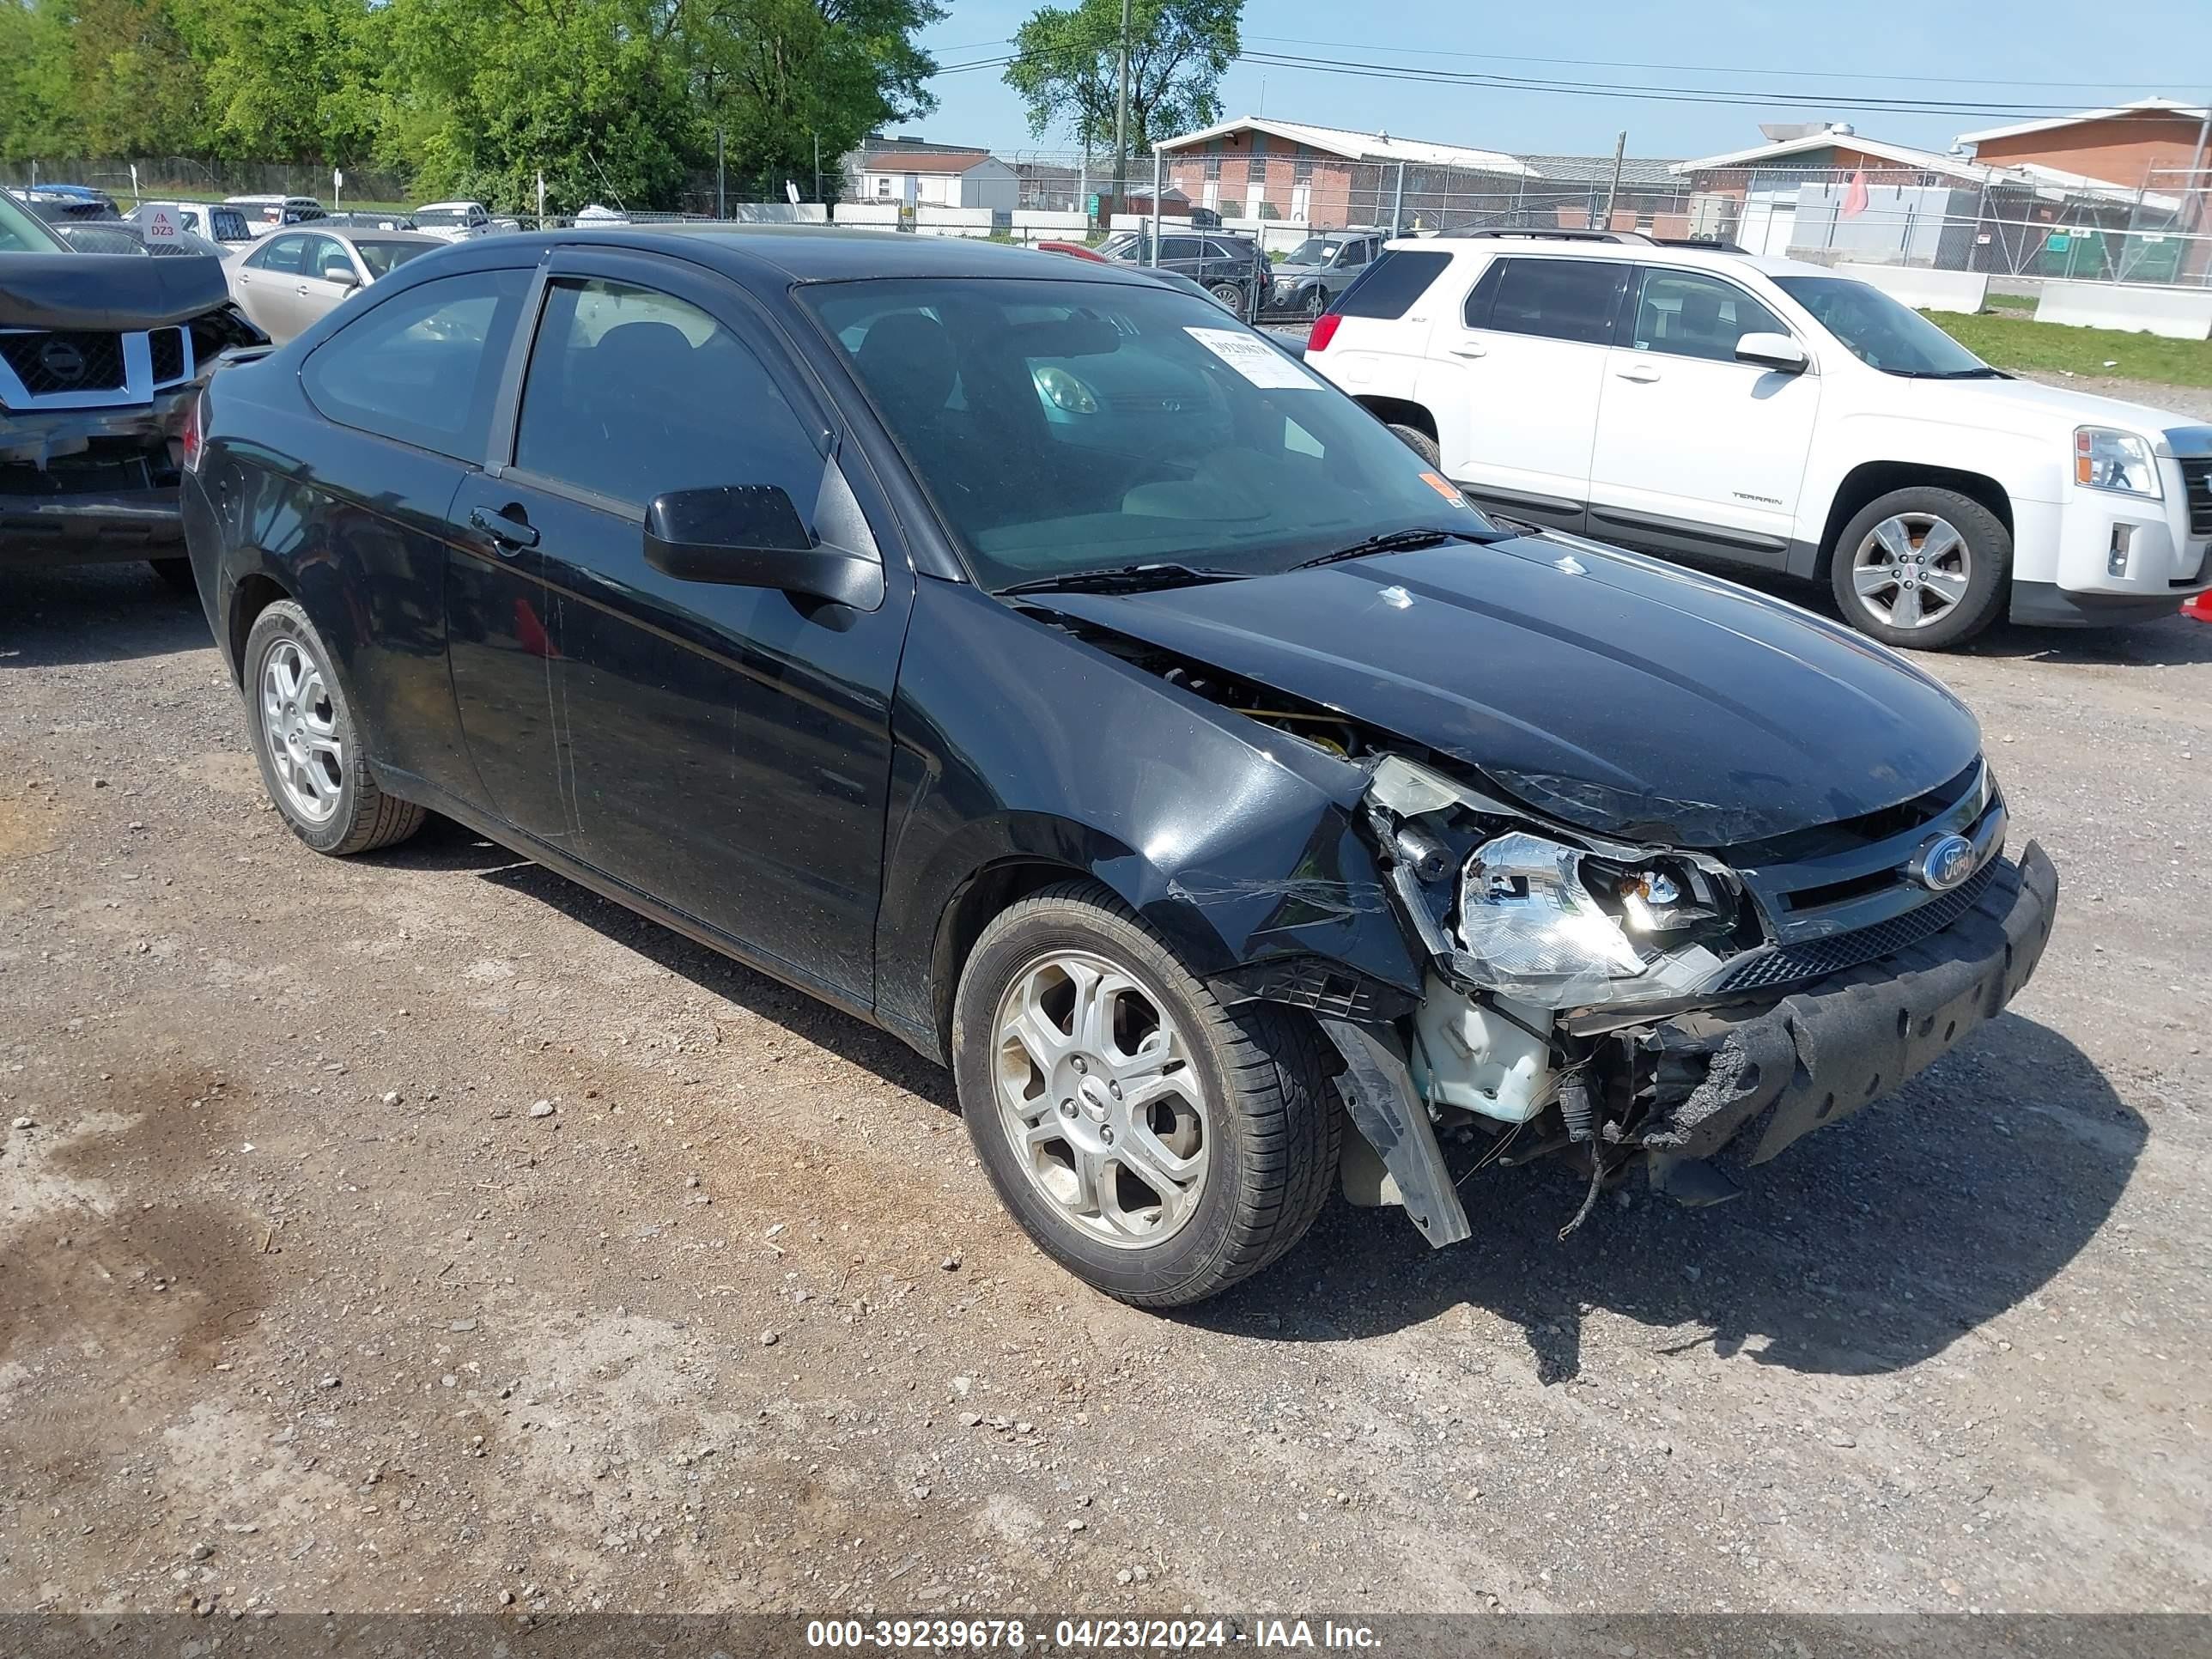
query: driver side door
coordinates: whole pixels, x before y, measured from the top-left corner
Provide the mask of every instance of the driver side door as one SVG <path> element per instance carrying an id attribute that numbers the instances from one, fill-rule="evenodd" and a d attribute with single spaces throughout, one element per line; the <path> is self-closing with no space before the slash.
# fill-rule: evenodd
<path id="1" fill-rule="evenodd" d="M 520 391 L 492 438 L 492 465 L 465 480 L 454 502 L 447 589 L 451 670 L 465 740 L 496 810 L 536 843 L 659 905 L 680 924 L 727 942 L 778 975 L 858 1008 L 872 1002 L 874 933 L 891 760 L 889 711 L 915 584 L 872 478 L 818 390 L 737 289 L 683 263 L 631 253 L 569 250 L 549 261 L 508 377 Z M 752 484 L 781 487 L 817 540 L 881 560 L 885 592 L 873 609 L 672 575 L 647 560 L 642 527 L 648 503 L 669 490 Z"/>

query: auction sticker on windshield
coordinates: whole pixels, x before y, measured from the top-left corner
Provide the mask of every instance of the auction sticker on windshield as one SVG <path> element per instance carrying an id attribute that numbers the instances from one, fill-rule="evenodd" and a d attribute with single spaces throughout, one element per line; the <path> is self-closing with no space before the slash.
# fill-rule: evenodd
<path id="1" fill-rule="evenodd" d="M 1255 386 L 1264 388 L 1319 389 L 1321 381 L 1255 336 L 1231 330 L 1190 325 L 1185 331 Z"/>

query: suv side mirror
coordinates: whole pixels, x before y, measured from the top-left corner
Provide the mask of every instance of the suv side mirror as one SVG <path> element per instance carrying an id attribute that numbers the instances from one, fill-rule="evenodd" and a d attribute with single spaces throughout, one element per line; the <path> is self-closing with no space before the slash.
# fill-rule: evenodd
<path id="1" fill-rule="evenodd" d="M 786 490 L 773 484 L 697 488 L 663 493 L 647 508 L 643 533 L 646 562 L 678 580 L 774 589 L 872 611 L 881 605 L 885 590 L 879 562 L 815 542 Z"/>
<path id="2" fill-rule="evenodd" d="M 1784 374 L 1798 374 L 1806 371 L 1810 361 L 1803 348 L 1787 335 L 1772 332 L 1753 332 L 1741 335 L 1735 344 L 1735 357 L 1739 362 L 1754 364 Z"/>

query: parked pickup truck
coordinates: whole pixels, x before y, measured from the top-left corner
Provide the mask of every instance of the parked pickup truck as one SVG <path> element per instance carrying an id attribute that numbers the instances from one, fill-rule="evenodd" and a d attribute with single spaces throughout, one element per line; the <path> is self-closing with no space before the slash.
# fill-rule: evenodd
<path id="1" fill-rule="evenodd" d="M 25 562 L 73 562 L 146 558 L 170 581 L 189 587 L 178 506 L 180 426 L 188 405 L 224 349 L 266 343 L 265 337 L 231 306 L 222 261 L 214 255 L 73 252 L 44 222 L 0 194 L 0 568 Z"/>
<path id="2" fill-rule="evenodd" d="M 1651 553 L 1827 580 L 1848 623 L 1892 646 L 1933 649 L 1961 644 L 2002 614 L 2026 624 L 2102 625 L 2163 617 L 2212 585 L 2212 428 L 2154 409 L 2022 381 L 1984 363 L 1932 323 L 1875 288 L 1809 264 L 1654 243 L 1624 233 L 1520 233 L 1394 242 L 1315 327 L 1307 362 L 1376 413 L 1486 508 Z"/>

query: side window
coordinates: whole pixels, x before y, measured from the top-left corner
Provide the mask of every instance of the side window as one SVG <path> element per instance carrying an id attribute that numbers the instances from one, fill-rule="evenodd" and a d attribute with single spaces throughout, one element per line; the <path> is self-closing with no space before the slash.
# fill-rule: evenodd
<path id="1" fill-rule="evenodd" d="M 247 263 L 256 268 L 274 273 L 299 274 L 309 238 L 303 234 L 280 234 L 273 237 L 249 257 Z"/>
<path id="2" fill-rule="evenodd" d="M 1468 300 L 1468 325 L 1585 343 L 1603 344 L 1609 341 L 1619 295 L 1631 271 L 1626 264 L 1610 261 L 1508 258 L 1497 260 Z M 1482 321 L 1477 306 L 1488 289 L 1488 317 Z"/>
<path id="3" fill-rule="evenodd" d="M 1645 269 L 1635 314 L 1633 346 L 1639 349 L 1720 361 L 1732 361 L 1741 336 L 1754 332 L 1789 332 L 1771 312 L 1735 285 L 1703 273 Z"/>
<path id="4" fill-rule="evenodd" d="M 1199 239 L 1188 236 L 1167 236 L 1163 239 L 1161 258 L 1169 260 L 1189 260 L 1200 257 Z"/>
<path id="5" fill-rule="evenodd" d="M 356 275 L 351 258 L 343 246 L 329 237 L 317 236 L 309 239 L 309 246 L 303 263 L 307 273 L 324 280 L 341 280 Z"/>
<path id="6" fill-rule="evenodd" d="M 1368 262 L 1371 245 L 1364 240 L 1346 244 L 1336 262 L 1339 268 L 1349 268 L 1364 265 Z"/>
<path id="7" fill-rule="evenodd" d="M 1344 316 L 1391 319 L 1401 319 L 1452 263 L 1452 254 L 1439 252 L 1384 249 L 1344 291 L 1332 308 Z"/>
<path id="8" fill-rule="evenodd" d="M 550 285 L 528 367 L 517 428 L 515 465 L 533 473 L 641 507 L 665 491 L 705 486 L 769 484 L 783 487 L 811 528 L 824 477 L 825 456 L 806 423 L 748 344 L 704 312 L 664 293 L 599 279 L 570 279 Z"/>
<path id="9" fill-rule="evenodd" d="M 532 273 L 520 268 L 471 272 L 436 279 L 405 290 L 367 311 L 313 351 L 302 369 L 302 386 L 318 410 L 334 422 L 474 464 L 483 461 L 501 373 Z"/>

